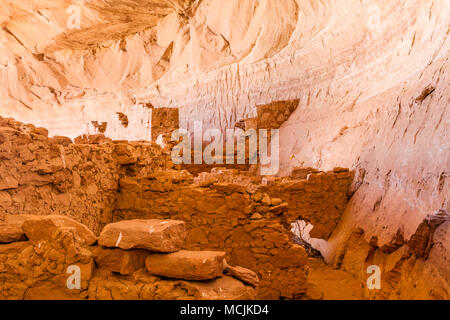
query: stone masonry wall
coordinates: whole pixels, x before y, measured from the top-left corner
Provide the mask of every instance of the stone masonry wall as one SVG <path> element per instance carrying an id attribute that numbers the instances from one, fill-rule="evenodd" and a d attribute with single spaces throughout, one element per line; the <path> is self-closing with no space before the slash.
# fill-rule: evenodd
<path id="1" fill-rule="evenodd" d="M 180 250 L 185 238 L 184 221 L 156 220 L 127 221 L 123 224 L 108 224 L 98 238 L 85 226 L 65 216 L 57 215 L 5 215 L 5 222 L 0 222 L 0 300 L 188 300 L 250 300 L 255 298 L 255 290 L 258 280 L 253 271 L 240 267 L 232 267 L 225 262 L 225 252 L 193 252 Z M 121 245 L 116 245 L 117 231 L 124 235 Z M 153 228 L 153 233 L 148 232 L 148 228 Z"/>
<path id="2" fill-rule="evenodd" d="M 178 108 L 153 108 L 152 111 L 151 129 L 152 141 L 155 142 L 161 133 L 166 141 L 170 141 L 172 133 L 179 128 L 179 112 Z"/>
<path id="3" fill-rule="evenodd" d="M 216 168 L 210 173 L 201 173 L 195 178 L 185 170 L 172 170 L 174 166 L 167 153 L 154 143 L 140 142 L 112 141 L 102 135 L 78 137 L 75 144 L 69 139 L 62 137 L 48 138 L 47 130 L 0 117 L 0 219 L 8 214 L 17 215 L 65 215 L 81 222 L 98 235 L 106 224 L 117 221 L 136 219 L 170 219 L 181 220 L 187 222 L 186 250 L 217 250 L 226 252 L 228 263 L 255 270 L 260 279 L 257 298 L 268 299 L 289 299 L 300 298 L 306 294 L 307 254 L 304 248 L 293 243 L 290 224 L 299 218 L 314 224 L 313 235 L 326 239 L 338 223 L 348 200 L 347 191 L 353 178 L 353 172 L 340 168 L 327 172 L 301 168 L 294 171 L 291 178 L 263 177 L 235 169 Z"/>
<path id="4" fill-rule="evenodd" d="M 279 129 L 283 123 L 287 121 L 292 113 L 296 110 L 299 104 L 299 100 L 291 100 L 287 101 L 279 101 L 264 105 L 257 106 L 257 112 L 258 116 L 257 121 L 257 125 L 258 129 Z"/>
<path id="5" fill-rule="evenodd" d="M 279 197 L 285 202 L 289 204 L 285 219 L 289 224 L 297 220 L 304 220 L 310 223 L 314 226 L 310 234 L 311 238 L 316 238 L 328 240 L 332 232 L 338 224 L 349 200 L 348 190 L 354 178 L 354 173 L 345 168 L 337 168 L 326 172 L 321 172 L 316 170 L 306 171 L 303 176 L 297 174 L 297 178 L 276 181 L 266 186 L 262 186 L 260 190 L 267 193 L 272 197 Z M 290 175 L 295 177 L 296 170 L 293 175 Z"/>
<path id="6" fill-rule="evenodd" d="M 350 184 L 353 172 L 337 172 L 319 173 L 302 180 L 274 178 L 265 185 L 261 185 L 261 177 L 237 174 L 237 170 L 216 169 L 211 173 L 204 173 L 195 179 L 186 171 L 165 172 L 138 178 L 123 178 L 120 182 L 120 192 L 114 217 L 114 221 L 149 218 L 182 220 L 187 222 L 188 227 L 187 231 L 186 248 L 193 250 L 224 250 L 227 254 L 227 260 L 233 264 L 242 266 L 256 271 L 261 279 L 258 297 L 263 299 L 296 298 L 301 297 L 306 290 L 307 255 L 304 248 L 291 242 L 290 224 L 300 216 L 313 221 L 324 236 L 335 227 L 347 201 L 346 192 Z M 336 196 L 327 196 L 331 192 L 336 192 Z M 319 223 L 329 223 L 325 227 Z M 322 211 L 318 204 L 324 205 Z M 326 218 L 330 212 L 330 218 Z"/>
<path id="7" fill-rule="evenodd" d="M 60 214 L 72 217 L 86 225 L 97 234 L 105 224 L 111 221 L 117 195 L 119 177 L 148 173 L 171 164 L 160 147 L 151 143 L 129 143 L 125 141 L 112 141 L 101 136 L 87 137 L 76 139 L 84 144 L 73 144 L 70 139 L 63 137 L 48 138 L 47 130 L 0 117 L 0 219 L 2 214 Z"/>

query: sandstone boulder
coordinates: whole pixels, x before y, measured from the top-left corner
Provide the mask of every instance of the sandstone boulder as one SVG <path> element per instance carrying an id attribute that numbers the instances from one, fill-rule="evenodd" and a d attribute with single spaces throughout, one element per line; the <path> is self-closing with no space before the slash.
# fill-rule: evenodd
<path id="1" fill-rule="evenodd" d="M 183 250 L 175 253 L 160 255 L 151 255 L 147 257 L 146 262 L 147 271 L 152 274 L 165 277 L 187 280 L 207 280 L 214 279 L 223 275 L 223 263 L 225 256 L 225 252 L 199 251 L 187 251 Z"/>
<path id="2" fill-rule="evenodd" d="M 50 144 L 53 144 L 67 146 L 73 143 L 71 139 L 67 137 L 63 136 L 55 136 L 49 139 L 49 141 Z"/>
<path id="3" fill-rule="evenodd" d="M 47 216 L 30 216 L 22 223 L 22 229 L 31 242 L 37 242 L 45 240 L 50 241 L 54 232 L 60 229 L 69 228 L 74 228 L 83 243 L 88 246 L 95 244 L 97 239 L 93 232 L 89 230 L 86 226 L 76 221 L 65 216 L 55 215 L 51 215 Z"/>
<path id="4" fill-rule="evenodd" d="M 113 141 L 102 134 L 97 134 L 95 135 L 83 135 L 75 138 L 74 140 L 75 144 L 95 144 L 108 143 Z"/>
<path id="5" fill-rule="evenodd" d="M 10 176 L 6 176 L 4 177 L 0 176 L 1 180 L 0 181 L 0 190 L 3 190 L 14 189 L 18 188 L 18 182 L 14 177 Z"/>
<path id="6" fill-rule="evenodd" d="M 272 198 L 271 201 L 271 205 L 274 206 L 278 206 L 282 204 L 283 203 L 282 199 L 276 198 Z"/>
<path id="7" fill-rule="evenodd" d="M 89 293 L 89 299 L 102 300 L 252 300 L 256 298 L 254 289 L 231 277 L 227 276 L 208 281 L 190 281 L 162 279 L 158 277 L 150 275 L 142 270 L 139 270 L 130 277 L 125 278 L 117 275 L 110 276 L 106 279 L 98 273 L 90 282 Z"/>
<path id="8" fill-rule="evenodd" d="M 257 274 L 253 271 L 249 269 L 238 266 L 233 267 L 229 265 L 224 260 L 224 271 L 235 278 L 241 280 L 241 281 L 254 287 L 257 287 L 259 284 L 259 278 Z"/>
<path id="9" fill-rule="evenodd" d="M 291 173 L 291 178 L 296 179 L 306 179 L 309 173 L 317 173 L 318 171 L 317 169 L 309 167 L 294 167 Z"/>
<path id="10" fill-rule="evenodd" d="M 185 224 L 183 221 L 167 220 L 155 220 L 131 220 L 114 223 L 107 225 L 100 234 L 99 245 L 106 247 L 115 247 L 123 249 L 144 249 L 155 252 L 169 253 L 180 250 L 184 244 L 186 233 Z"/>
<path id="11" fill-rule="evenodd" d="M 93 254 L 95 262 L 98 268 L 104 269 L 113 272 L 119 273 L 122 275 L 130 275 L 139 269 L 145 267 L 145 260 L 149 253 L 144 250 L 133 250 L 111 249 L 103 248 L 99 247 L 94 250 Z"/>
<path id="12" fill-rule="evenodd" d="M 197 300 L 256 300 L 256 293 L 254 289 L 231 277 L 227 276 L 223 276 L 214 280 L 206 282 L 187 282 L 183 281 L 182 284 L 183 288 L 187 289 L 190 295 L 194 297 Z"/>
<path id="13" fill-rule="evenodd" d="M 12 224 L 6 223 L 0 223 L 0 243 L 8 243 L 20 241 L 23 241 L 27 239 L 22 229 L 22 225 L 19 223 Z"/>

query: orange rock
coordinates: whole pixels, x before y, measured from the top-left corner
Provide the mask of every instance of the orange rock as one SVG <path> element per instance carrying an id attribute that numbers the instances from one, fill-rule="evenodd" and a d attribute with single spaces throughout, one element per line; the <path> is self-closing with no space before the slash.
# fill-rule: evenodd
<path id="1" fill-rule="evenodd" d="M 31 247 L 30 243 L 28 242 L 16 242 L 18 243 L 0 244 L 0 255 L 17 254 L 18 254 L 24 251 L 26 248 Z"/>
<path id="2" fill-rule="evenodd" d="M 105 278 L 97 273 L 91 282 L 89 289 L 89 299 L 104 300 L 137 300 L 141 299 L 146 300 L 174 300 L 178 299 L 183 300 L 252 300 L 256 298 L 256 293 L 254 289 L 231 277 L 225 276 L 213 280 L 205 281 L 190 281 L 162 279 L 139 270 L 132 277 L 126 278 L 115 275 Z"/>
<path id="3" fill-rule="evenodd" d="M 307 262 L 307 255 L 306 250 L 302 247 L 298 245 L 293 245 L 291 248 L 287 249 L 280 250 L 280 253 L 272 258 L 272 264 L 276 267 L 281 268 L 285 268 L 301 266 L 305 266 Z"/>
<path id="4" fill-rule="evenodd" d="M 259 283 L 259 277 L 254 271 L 238 266 L 233 267 L 227 264 L 225 260 L 224 261 L 224 271 L 237 279 L 241 280 L 241 281 L 254 287 L 257 287 Z"/>
<path id="5" fill-rule="evenodd" d="M 282 204 L 284 202 L 281 199 L 277 198 L 272 198 L 271 201 L 271 205 L 274 206 L 278 206 Z"/>
<path id="6" fill-rule="evenodd" d="M 317 173 L 318 171 L 319 170 L 309 167 L 296 167 L 292 169 L 291 177 L 294 179 L 306 179 L 309 173 Z"/>
<path id="7" fill-rule="evenodd" d="M 183 221 L 169 220 L 155 220 L 131 220 L 108 224 L 101 233 L 99 239 L 99 244 L 106 247 L 117 247 L 123 249 L 146 249 L 155 252 L 174 252 L 180 250 L 184 244 L 186 236 L 185 224 Z"/>
<path id="8" fill-rule="evenodd" d="M 33 242 L 37 242 L 45 240 L 49 241 L 56 230 L 64 228 L 74 228 L 77 232 L 78 235 L 85 245 L 93 245 L 97 239 L 93 232 L 89 230 L 86 226 L 76 221 L 65 216 L 53 215 L 49 216 L 32 216 L 23 222 L 22 228 L 27 237 Z"/>
<path id="9" fill-rule="evenodd" d="M 10 176 L 3 176 L 2 174 L 0 182 L 0 190 L 3 190 L 14 189 L 18 188 L 18 181 L 14 178 Z"/>
<path id="10" fill-rule="evenodd" d="M 0 223 L 0 243 L 9 243 L 19 241 L 23 241 L 27 239 L 22 229 L 22 228 L 21 224 L 18 224 Z"/>
<path id="11" fill-rule="evenodd" d="M 97 134 L 95 135 L 83 135 L 75 138 L 74 142 L 76 143 L 74 144 L 98 144 L 112 142 L 112 140 L 106 137 L 102 134 Z"/>
<path id="12" fill-rule="evenodd" d="M 49 139 L 49 141 L 50 144 L 53 144 L 67 146 L 73 143 L 71 139 L 67 137 L 61 136 L 55 136 Z"/>
<path id="13" fill-rule="evenodd" d="M 144 250 L 132 250 L 112 249 L 108 249 L 99 247 L 94 250 L 93 254 L 95 262 L 98 268 L 104 269 L 124 275 L 130 275 L 139 269 L 145 267 L 145 259 L 149 253 Z"/>
<path id="14" fill-rule="evenodd" d="M 232 251 L 230 264 L 231 263 L 235 265 L 240 265 L 249 268 L 255 269 L 257 264 L 257 261 L 254 256 L 252 252 L 249 248 L 237 248 Z"/>
<path id="15" fill-rule="evenodd" d="M 77 289 L 72 291 L 66 288 L 59 286 L 55 283 L 50 280 L 48 281 L 41 282 L 27 289 L 25 293 L 24 300 L 75 300 L 80 299 Z"/>
<path id="16" fill-rule="evenodd" d="M 254 289 L 245 285 L 241 282 L 229 276 L 223 276 L 212 281 L 204 282 L 182 282 L 182 286 L 187 289 L 194 299 L 201 300 L 256 300 L 256 293 Z"/>
<path id="17" fill-rule="evenodd" d="M 53 182 L 54 178 L 53 176 L 49 175 L 42 175 L 35 173 L 32 173 L 21 176 L 19 183 L 21 185 L 27 185 L 40 186 L 47 185 Z"/>
<path id="18" fill-rule="evenodd" d="M 225 256 L 225 252 L 199 251 L 187 251 L 183 250 L 175 253 L 160 255 L 151 255 L 147 257 L 146 262 L 147 271 L 152 274 L 165 277 L 187 280 L 207 280 L 216 278 L 223 275 L 223 263 Z"/>

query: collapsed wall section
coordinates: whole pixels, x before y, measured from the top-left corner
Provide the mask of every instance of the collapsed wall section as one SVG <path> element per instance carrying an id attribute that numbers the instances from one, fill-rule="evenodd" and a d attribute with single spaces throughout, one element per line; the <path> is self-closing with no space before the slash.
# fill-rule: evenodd
<path id="1" fill-rule="evenodd" d="M 5 223 L 0 223 L 0 300 L 177 300 L 251 300 L 255 298 L 255 287 L 259 281 L 253 271 L 240 267 L 232 267 L 224 261 L 225 252 L 194 252 L 179 250 L 185 239 L 184 221 L 155 220 L 127 221 L 123 223 L 109 224 L 104 228 L 98 239 L 87 227 L 65 216 L 58 215 L 42 216 L 22 215 L 18 216 L 8 215 Z M 21 237 L 4 239 L 9 230 L 9 235 L 17 234 Z M 117 232 L 123 241 L 116 245 Z"/>

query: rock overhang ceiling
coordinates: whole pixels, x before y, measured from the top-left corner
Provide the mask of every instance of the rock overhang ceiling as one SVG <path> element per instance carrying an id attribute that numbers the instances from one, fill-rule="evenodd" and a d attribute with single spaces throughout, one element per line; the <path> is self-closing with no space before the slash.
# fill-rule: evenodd
<path id="1" fill-rule="evenodd" d="M 2 108 L 5 113 L 25 121 L 39 123 L 50 129 L 51 133 L 75 136 L 84 131 L 91 120 L 100 121 L 119 111 L 136 112 L 136 105 L 150 102 L 156 106 L 180 107 L 182 122 L 189 127 L 194 119 L 203 120 L 211 126 L 224 128 L 254 114 L 256 104 L 291 98 L 303 98 L 306 102 L 328 93 L 359 102 L 376 95 L 403 81 L 446 53 L 449 8 L 445 1 L 364 1 L 348 0 L 339 2 L 282 0 L 248 1 L 90 1 L 4 1 L 1 11 L 2 39 Z M 134 139 L 134 135 L 117 128 L 109 134 Z M 76 26 L 79 13 L 79 30 Z"/>
<path id="2" fill-rule="evenodd" d="M 336 261 L 350 234 L 358 228 L 364 231 L 361 240 L 381 247 L 390 243 L 399 234 L 409 240 L 426 216 L 441 210 L 449 211 L 449 74 L 448 64 L 450 3 L 446 0 L 352 0 L 330 1 L 279 0 L 129 1 L 92 1 L 3 1 L 0 10 L 0 45 L 1 61 L 0 114 L 48 128 L 51 135 L 65 135 L 73 138 L 83 133 L 94 133 L 93 121 L 109 123 L 105 133 L 110 138 L 135 140 L 148 139 L 151 134 L 148 126 L 152 113 L 147 106 L 180 108 L 180 119 L 183 126 L 191 129 L 194 120 L 203 120 L 204 127 L 231 128 L 237 121 L 255 116 L 257 105 L 282 100 L 299 100 L 299 106 L 280 130 L 281 175 L 287 175 L 294 166 L 314 166 L 324 170 L 342 166 L 366 172 L 343 217 L 339 226 L 321 250 L 328 262 Z M 448 249 L 426 270 L 440 270 L 438 266 L 448 260 Z M 73 15 L 80 11 L 80 29 L 72 28 L 77 21 Z M 127 115 L 128 126 L 124 127 L 117 113 Z M 355 274 L 351 261 L 343 261 L 343 266 Z"/>
<path id="3" fill-rule="evenodd" d="M 6 109 L 17 116 L 27 117 L 28 110 L 44 109 L 50 117 L 54 116 L 60 119 L 71 112 L 74 103 L 81 110 L 85 101 L 94 103 L 95 107 L 85 106 L 88 118 L 101 117 L 98 110 L 128 108 L 135 100 L 153 103 L 157 105 L 173 105 L 174 101 L 156 101 L 167 95 L 158 90 L 171 90 L 165 84 L 189 82 L 195 86 L 200 84 L 197 76 L 207 73 L 206 78 L 216 81 L 229 75 L 217 69 L 249 65 L 274 56 L 288 45 L 292 34 L 298 25 L 299 7 L 295 1 L 249 1 L 244 3 L 237 1 L 171 1 L 165 2 L 149 1 L 82 1 L 78 2 L 61 1 L 48 4 L 44 2 L 8 2 L 3 6 L 2 35 L 6 57 L 3 80 L 11 83 L 1 91 Z M 241 117 L 226 104 L 221 116 L 213 116 L 215 125 L 226 126 Z M 31 112 L 28 120 L 42 121 L 49 128 L 63 134 L 64 129 L 51 124 L 53 120 L 44 121 Z M 65 134 L 86 129 L 79 123 L 83 118 L 73 123 L 74 128 L 67 128 Z M 252 107 L 246 107 L 242 114 L 252 112 Z M 79 14 L 79 30 L 77 26 L 77 14 Z M 107 106 L 100 106 L 107 101 L 111 104 Z M 235 79 L 236 86 L 240 86 L 239 80 Z M 107 98 L 103 103 L 97 99 Z M 188 118 L 189 110 L 183 117 Z M 205 107 L 212 102 L 204 102 Z"/>

